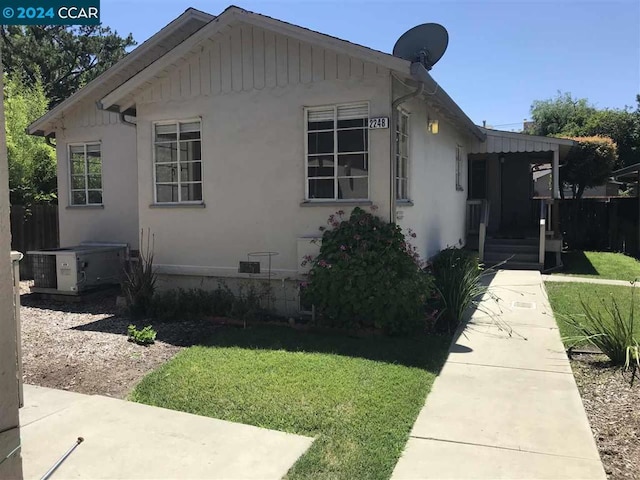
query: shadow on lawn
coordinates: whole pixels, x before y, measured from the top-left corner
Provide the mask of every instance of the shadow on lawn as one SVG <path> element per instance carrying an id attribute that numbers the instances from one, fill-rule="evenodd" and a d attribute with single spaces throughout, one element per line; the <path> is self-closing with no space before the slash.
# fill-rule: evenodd
<path id="1" fill-rule="evenodd" d="M 596 275 L 600 274 L 582 251 L 572 251 L 563 255 L 563 262 L 564 266 L 563 273 L 582 275 Z"/>
<path id="2" fill-rule="evenodd" d="M 339 333 L 334 334 L 305 332 L 284 327 L 270 326 L 253 326 L 247 329 L 227 327 L 222 328 L 207 340 L 203 345 L 214 347 L 235 347 L 265 350 L 283 350 L 293 352 L 308 352 L 334 354 L 390 363 L 419 368 L 437 373 L 443 365 L 452 336 L 445 335 L 441 336 L 420 334 L 407 337 L 370 336 L 362 337 L 354 337 Z"/>
<path id="3" fill-rule="evenodd" d="M 361 358 L 419 368 L 437 373 L 444 362 L 452 337 L 447 335 L 430 335 L 422 334 L 405 337 L 372 336 L 358 337 L 348 336 L 341 333 L 319 333 L 296 330 L 285 326 L 261 325 L 253 325 L 246 328 L 231 326 L 222 326 L 206 320 L 186 320 L 168 323 L 164 322 L 136 321 L 125 317 L 112 316 L 72 328 L 73 330 L 90 331 L 126 335 L 127 327 L 132 322 L 139 327 L 151 323 L 157 332 L 157 340 L 177 346 L 187 347 L 197 345 L 208 347 L 234 347 L 261 350 L 283 350 L 291 352 L 308 352 L 334 354 Z"/>

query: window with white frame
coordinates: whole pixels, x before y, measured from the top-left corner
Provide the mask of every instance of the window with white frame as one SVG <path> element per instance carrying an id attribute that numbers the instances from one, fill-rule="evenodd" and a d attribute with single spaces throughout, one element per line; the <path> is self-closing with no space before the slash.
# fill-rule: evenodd
<path id="1" fill-rule="evenodd" d="M 91 142 L 93 143 L 73 144 L 69 145 L 70 192 L 70 205 L 103 205 L 102 176 L 101 146 L 99 142 Z"/>
<path id="2" fill-rule="evenodd" d="M 201 203 L 203 199 L 202 190 L 201 124 L 201 120 L 158 122 L 154 124 L 154 163 L 155 197 L 156 203 Z"/>
<path id="3" fill-rule="evenodd" d="M 368 103 L 360 103 L 308 108 L 305 112 L 307 126 L 306 143 L 306 199 L 311 200 L 365 200 L 369 198 L 368 165 L 368 126 L 369 108 Z"/>
<path id="4" fill-rule="evenodd" d="M 397 113 L 396 132 L 395 167 L 395 178 L 396 200 L 409 200 L 408 190 L 409 146 L 409 115 L 400 109 Z"/>
<path id="5" fill-rule="evenodd" d="M 464 155 L 462 147 L 458 144 L 456 147 L 456 159 L 455 174 L 456 190 L 462 191 L 463 189 L 462 181 L 463 161 Z"/>

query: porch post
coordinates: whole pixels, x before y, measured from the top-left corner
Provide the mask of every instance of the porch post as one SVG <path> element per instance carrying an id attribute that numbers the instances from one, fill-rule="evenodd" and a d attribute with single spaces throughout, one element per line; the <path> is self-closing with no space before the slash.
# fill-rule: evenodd
<path id="1" fill-rule="evenodd" d="M 556 199 L 562 198 L 560 196 L 559 167 L 559 147 L 555 146 L 553 153 L 552 171 L 553 193 L 553 198 Z"/>

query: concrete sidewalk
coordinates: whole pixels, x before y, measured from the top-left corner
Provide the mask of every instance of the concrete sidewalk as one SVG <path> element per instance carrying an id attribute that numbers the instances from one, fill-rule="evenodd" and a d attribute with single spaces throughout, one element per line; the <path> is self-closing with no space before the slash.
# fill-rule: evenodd
<path id="1" fill-rule="evenodd" d="M 631 286 L 640 287 L 640 281 L 632 285 L 630 281 L 595 278 L 575 276 L 565 275 L 557 275 L 542 275 L 543 281 L 555 282 L 586 283 L 608 285 L 624 286 L 631 287 Z"/>
<path id="2" fill-rule="evenodd" d="M 314 439 L 125 401 L 96 395 L 91 396 L 51 389 L 25 385 L 25 405 L 20 411 L 24 479 L 40 478 L 73 444 L 80 435 L 85 439 L 54 474 L 52 478 L 113 479 L 173 479 L 177 478 L 236 479 L 280 479 L 311 444 Z"/>
<path id="3" fill-rule="evenodd" d="M 606 478 L 563 345 L 539 273 L 526 271 L 499 271 L 492 280 L 489 290 L 500 299 L 483 299 L 480 310 L 476 311 L 450 351 L 448 359 L 414 425 L 404 452 L 393 473 L 392 479 L 442 479 L 446 478 L 503 479 L 602 479 Z M 501 330 L 495 322 L 505 325 Z"/>

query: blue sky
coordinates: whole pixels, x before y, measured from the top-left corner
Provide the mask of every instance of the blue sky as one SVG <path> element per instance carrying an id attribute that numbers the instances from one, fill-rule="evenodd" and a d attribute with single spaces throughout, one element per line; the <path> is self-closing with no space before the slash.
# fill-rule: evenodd
<path id="1" fill-rule="evenodd" d="M 521 128 L 522 120 L 528 117 L 532 100 L 554 97 L 558 90 L 571 92 L 574 97 L 587 98 L 598 107 L 618 108 L 635 104 L 635 95 L 640 92 L 640 0 L 577 1 L 573 0 L 503 1 L 484 0 L 466 1 L 451 0 L 429 1 L 366 1 L 357 0 L 323 1 L 290 0 L 272 1 L 235 0 L 237 6 L 390 53 L 397 38 L 408 29 L 420 23 L 436 22 L 446 26 L 450 37 L 448 51 L 430 73 L 476 123 L 486 120 L 489 125 L 506 130 Z M 101 0 L 101 22 L 123 34 L 132 33 L 138 42 L 142 42 L 190 6 L 214 14 L 220 13 L 229 3 L 210 0 Z"/>

